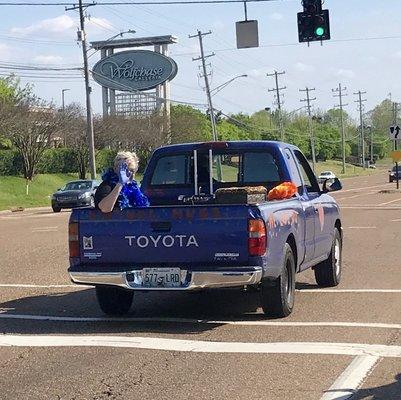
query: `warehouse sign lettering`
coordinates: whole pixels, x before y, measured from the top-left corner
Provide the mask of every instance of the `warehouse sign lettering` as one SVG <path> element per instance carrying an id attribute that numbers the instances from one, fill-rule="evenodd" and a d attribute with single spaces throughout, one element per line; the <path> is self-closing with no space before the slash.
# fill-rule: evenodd
<path id="1" fill-rule="evenodd" d="M 92 73 L 94 80 L 102 86 L 111 89 L 122 91 L 142 91 L 152 89 L 161 84 L 174 78 L 177 73 L 177 66 L 174 60 L 168 57 L 156 52 L 145 50 L 130 50 L 113 54 L 100 60 L 93 68 Z"/>

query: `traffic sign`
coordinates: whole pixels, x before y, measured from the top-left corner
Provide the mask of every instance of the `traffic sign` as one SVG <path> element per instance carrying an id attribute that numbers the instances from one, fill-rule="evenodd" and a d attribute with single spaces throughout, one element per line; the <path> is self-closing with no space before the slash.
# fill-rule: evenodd
<path id="1" fill-rule="evenodd" d="M 392 158 L 394 163 L 397 163 L 401 161 L 401 151 L 392 151 L 390 154 L 391 158 Z"/>
<path id="2" fill-rule="evenodd" d="M 389 131 L 389 133 L 390 139 L 395 140 L 401 139 L 401 134 L 400 136 L 401 131 L 401 127 L 397 125 L 395 126 L 390 126 Z"/>

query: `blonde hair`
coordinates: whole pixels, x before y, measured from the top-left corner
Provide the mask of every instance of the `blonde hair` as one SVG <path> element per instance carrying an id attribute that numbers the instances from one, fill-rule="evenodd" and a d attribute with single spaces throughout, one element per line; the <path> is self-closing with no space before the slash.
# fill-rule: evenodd
<path id="1" fill-rule="evenodd" d="M 135 175 L 137 171 L 139 166 L 139 159 L 136 153 L 131 152 L 127 151 L 121 151 L 117 153 L 117 154 L 114 161 L 114 168 L 115 172 L 117 172 L 121 165 L 121 164 L 126 163 L 129 170 Z"/>

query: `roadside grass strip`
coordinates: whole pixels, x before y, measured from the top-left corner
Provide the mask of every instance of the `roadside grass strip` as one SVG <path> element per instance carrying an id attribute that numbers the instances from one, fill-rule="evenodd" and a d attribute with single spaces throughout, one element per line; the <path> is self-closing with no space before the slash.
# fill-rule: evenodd
<path id="1" fill-rule="evenodd" d="M 25 320 L 49 322 L 74 322 L 81 323 L 104 322 L 125 322 L 148 323 L 173 323 L 221 325 L 242 326 L 256 326 L 279 327 L 331 327 L 354 328 L 378 329 L 393 330 L 401 330 L 401 324 L 379 323 L 347 322 L 336 322 L 332 321 L 326 322 L 297 322 L 258 320 L 220 320 L 196 319 L 161 317 L 120 317 L 85 317 L 63 316 L 36 315 L 22 314 L 16 314 L 0 312 L 0 319 L 19 320 Z"/>

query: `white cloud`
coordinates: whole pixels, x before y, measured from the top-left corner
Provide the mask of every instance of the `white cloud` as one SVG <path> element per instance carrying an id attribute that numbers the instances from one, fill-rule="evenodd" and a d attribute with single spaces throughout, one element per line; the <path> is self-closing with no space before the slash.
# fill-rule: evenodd
<path id="1" fill-rule="evenodd" d="M 74 20 L 70 15 L 61 15 L 54 18 L 44 19 L 40 21 L 24 27 L 15 27 L 11 29 L 11 33 L 22 36 L 26 36 L 34 34 L 39 34 L 44 37 L 46 34 L 61 35 L 75 36 L 78 25 L 78 20 Z M 87 33 L 92 34 L 108 31 L 113 31 L 115 30 L 109 21 L 104 18 L 91 17 L 86 22 Z"/>
<path id="2" fill-rule="evenodd" d="M 339 69 L 336 73 L 337 76 L 340 77 L 348 78 L 350 79 L 355 77 L 355 74 L 353 70 L 349 69 Z"/>
<path id="3" fill-rule="evenodd" d="M 270 13 L 269 17 L 271 20 L 280 21 L 283 19 L 283 15 L 279 13 L 276 12 L 271 14 Z"/>
<path id="4" fill-rule="evenodd" d="M 32 34 L 39 33 L 61 33 L 72 30 L 76 27 L 76 23 L 70 16 L 62 15 L 57 17 L 43 20 L 25 27 L 15 27 L 11 29 L 11 33 L 20 35 L 25 36 Z"/>
<path id="5" fill-rule="evenodd" d="M 305 64 L 301 62 L 297 62 L 294 66 L 296 70 L 300 71 L 301 72 L 311 72 L 315 71 L 315 67 L 313 65 Z"/>
<path id="6" fill-rule="evenodd" d="M 64 59 L 60 56 L 54 55 L 39 55 L 35 57 L 34 57 L 33 61 L 37 63 L 46 64 L 61 64 L 63 60 Z"/>

